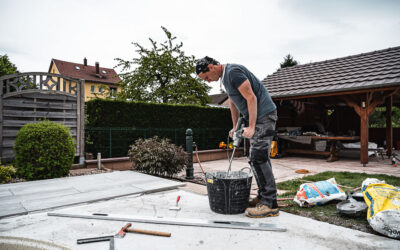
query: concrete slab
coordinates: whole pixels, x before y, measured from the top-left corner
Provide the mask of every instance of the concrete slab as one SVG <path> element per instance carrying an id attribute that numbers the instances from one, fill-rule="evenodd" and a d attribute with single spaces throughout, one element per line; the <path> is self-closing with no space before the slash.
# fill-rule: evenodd
<path id="1" fill-rule="evenodd" d="M 18 215 L 22 213 L 37 211 L 64 206 L 97 201 L 107 199 L 146 192 L 152 192 L 184 186 L 184 183 L 164 179 L 131 171 L 116 172 L 100 174 L 35 181 L 11 184 L 0 185 L 0 203 L 3 207 L 0 212 L 0 218 L 8 216 Z"/>
<path id="2" fill-rule="evenodd" d="M 115 239 L 115 249 L 223 249 L 331 249 L 400 249 L 399 241 L 384 237 L 370 234 L 317 221 L 311 219 L 282 212 L 278 217 L 258 219 L 247 218 L 243 214 L 233 215 L 225 215 L 213 213 L 209 207 L 207 196 L 181 190 L 173 190 L 138 196 L 127 196 L 106 201 L 56 210 L 51 212 L 66 213 L 105 213 L 109 214 L 155 216 L 182 218 L 189 218 L 253 222 L 273 223 L 287 228 L 286 232 L 253 231 L 234 229 L 208 228 L 186 226 L 133 223 L 134 228 L 167 232 L 172 234 L 170 238 L 129 233 L 122 239 Z M 73 249 L 80 249 L 95 250 L 108 249 L 108 242 L 103 242 L 81 245 L 76 245 L 76 240 L 80 238 L 113 235 L 119 231 L 126 223 L 122 222 L 56 217 L 47 216 L 45 212 L 9 218 L 5 218 L 0 221 L 0 242 L 6 237 L 23 237 L 58 245 Z M 173 211 L 167 209 L 174 205 L 176 196 L 181 194 L 180 211 Z"/>
<path id="3" fill-rule="evenodd" d="M 14 202 L 16 201 L 12 202 L 2 203 L 0 206 L 0 218 L 8 216 L 11 214 L 14 215 L 20 215 L 27 214 L 28 212 L 28 210 L 19 202 Z"/>

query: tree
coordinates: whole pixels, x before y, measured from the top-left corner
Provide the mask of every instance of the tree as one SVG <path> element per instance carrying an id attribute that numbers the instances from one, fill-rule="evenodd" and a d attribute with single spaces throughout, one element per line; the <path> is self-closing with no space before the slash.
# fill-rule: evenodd
<path id="1" fill-rule="evenodd" d="M 9 59 L 7 55 L 0 55 L 0 77 L 6 75 L 18 73 L 17 68 Z"/>
<path id="2" fill-rule="evenodd" d="M 160 103 L 197 104 L 205 105 L 209 101 L 208 92 L 210 87 L 195 75 L 195 66 L 196 60 L 194 56 L 186 56 L 182 49 L 183 43 L 175 43 L 176 37 L 171 34 L 165 27 L 161 27 L 167 37 L 166 41 L 162 43 L 158 43 L 149 37 L 152 47 L 150 50 L 137 43 L 133 43 L 139 56 L 138 58 L 133 58 L 130 62 L 116 57 L 118 63 L 116 67 L 122 67 L 122 73 L 120 75 L 122 79 L 122 89 L 118 96 L 121 99 L 131 99 L 136 101 L 140 101 Z M 132 66 L 138 66 L 132 70 Z"/>
<path id="3" fill-rule="evenodd" d="M 284 62 L 280 64 L 280 68 L 284 68 L 293 66 L 298 65 L 298 62 L 295 60 L 293 58 L 289 53 L 285 58 L 284 56 Z"/>

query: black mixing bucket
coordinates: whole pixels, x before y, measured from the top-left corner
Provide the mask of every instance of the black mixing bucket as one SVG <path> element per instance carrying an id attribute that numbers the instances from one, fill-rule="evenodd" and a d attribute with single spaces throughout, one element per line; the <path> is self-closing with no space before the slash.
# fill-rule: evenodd
<path id="1" fill-rule="evenodd" d="M 252 176 L 250 172 L 250 167 L 248 173 L 243 171 L 244 168 L 239 171 L 235 171 L 229 172 L 229 176 L 226 172 L 213 172 L 205 174 L 206 179 L 209 202 L 211 210 L 217 213 L 226 214 L 236 214 L 243 213 L 248 206 L 249 202 L 249 198 L 252 181 Z"/>

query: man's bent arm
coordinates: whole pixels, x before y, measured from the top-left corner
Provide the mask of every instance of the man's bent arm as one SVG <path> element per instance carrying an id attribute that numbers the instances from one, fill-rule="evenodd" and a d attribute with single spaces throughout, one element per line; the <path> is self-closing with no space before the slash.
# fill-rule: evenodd
<path id="1" fill-rule="evenodd" d="M 254 93 L 251 87 L 251 85 L 248 79 L 242 83 L 239 87 L 238 89 L 242 96 L 246 99 L 248 108 L 249 116 L 249 126 L 253 131 L 255 128 L 255 126 L 257 118 L 257 98 Z"/>
<path id="2" fill-rule="evenodd" d="M 233 126 L 233 128 L 237 129 L 236 128 L 236 124 L 240 114 L 238 110 L 234 104 L 233 103 L 231 99 L 229 97 L 229 102 L 231 114 Z"/>

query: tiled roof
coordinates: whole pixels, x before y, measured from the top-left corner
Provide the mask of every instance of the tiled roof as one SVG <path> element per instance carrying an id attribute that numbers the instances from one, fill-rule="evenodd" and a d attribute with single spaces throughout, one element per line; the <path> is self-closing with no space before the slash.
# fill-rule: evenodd
<path id="1" fill-rule="evenodd" d="M 400 86 L 400 46 L 397 47 L 335 59 L 283 68 L 268 76 L 262 81 L 267 88 L 272 98 L 304 96 L 325 93 L 341 92 L 365 89 L 371 89 L 392 86 Z"/>
<path id="2" fill-rule="evenodd" d="M 210 95 L 211 99 L 211 104 L 215 104 L 219 105 L 223 103 L 228 97 L 226 93 L 220 93 L 222 94 L 218 94 Z"/>
<path id="3" fill-rule="evenodd" d="M 86 67 L 82 64 L 63 61 L 55 59 L 52 59 L 52 64 L 55 64 L 60 74 L 63 75 L 74 78 L 83 79 L 87 81 L 90 81 L 104 83 L 118 84 L 121 79 L 117 74 L 114 69 L 99 67 L 99 75 L 96 74 L 96 67 L 88 65 Z M 76 66 L 80 67 L 78 70 Z M 107 73 L 103 73 L 104 70 Z M 50 68 L 51 70 L 51 64 Z"/>

